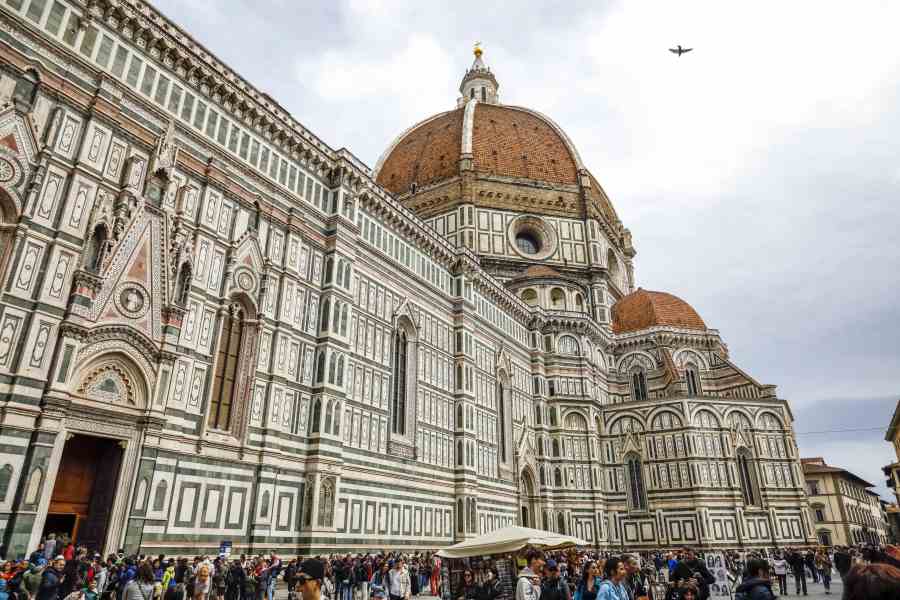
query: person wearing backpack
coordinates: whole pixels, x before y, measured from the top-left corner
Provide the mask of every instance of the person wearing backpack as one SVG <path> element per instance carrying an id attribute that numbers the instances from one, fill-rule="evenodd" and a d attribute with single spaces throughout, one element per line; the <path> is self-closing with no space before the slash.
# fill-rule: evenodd
<path id="1" fill-rule="evenodd" d="M 746 575 L 742 583 L 736 588 L 734 600 L 775 600 L 776 597 L 772 590 L 772 584 L 769 572 L 769 564 L 764 560 L 755 558 L 748 561 L 746 571 Z"/>
<path id="2" fill-rule="evenodd" d="M 567 584 L 560 576 L 558 566 L 555 560 L 551 559 L 546 562 L 545 569 L 545 577 L 541 587 L 541 591 L 539 600 L 571 600 L 571 596 L 569 588 Z"/>

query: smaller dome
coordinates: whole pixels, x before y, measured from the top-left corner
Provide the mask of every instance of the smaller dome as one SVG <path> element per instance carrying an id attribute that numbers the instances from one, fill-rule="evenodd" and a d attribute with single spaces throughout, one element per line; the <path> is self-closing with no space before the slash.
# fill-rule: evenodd
<path id="1" fill-rule="evenodd" d="M 612 329 L 614 333 L 623 333 L 641 330 L 657 326 L 669 326 L 687 329 L 706 330 L 706 325 L 697 312 L 685 301 L 669 293 L 645 290 L 639 287 L 636 291 L 622 298 L 612 306 Z"/>
<path id="2" fill-rule="evenodd" d="M 561 277 L 560 273 L 551 267 L 544 265 L 532 265 L 525 270 L 523 274 L 523 278 L 533 278 L 546 277 L 557 278 Z"/>

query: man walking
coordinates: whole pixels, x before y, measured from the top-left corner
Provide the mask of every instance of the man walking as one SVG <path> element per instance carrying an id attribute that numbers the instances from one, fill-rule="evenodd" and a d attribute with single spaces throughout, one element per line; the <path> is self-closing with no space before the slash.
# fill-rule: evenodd
<path id="1" fill-rule="evenodd" d="M 541 594 L 540 577 L 545 562 L 542 554 L 537 551 L 533 550 L 527 553 L 526 558 L 528 564 L 519 572 L 516 587 L 515 596 L 515 600 L 539 600 Z"/>
<path id="2" fill-rule="evenodd" d="M 803 595 L 808 595 L 807 590 L 807 585 L 805 571 L 805 561 L 803 555 L 799 552 L 795 550 L 790 550 L 788 561 L 794 578 L 797 596 L 801 593 L 801 587 Z"/>

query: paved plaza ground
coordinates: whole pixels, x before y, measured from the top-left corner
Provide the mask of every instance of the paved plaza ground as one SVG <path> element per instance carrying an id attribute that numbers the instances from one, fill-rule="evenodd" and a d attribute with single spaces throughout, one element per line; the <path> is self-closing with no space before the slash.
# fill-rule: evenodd
<path id="1" fill-rule="evenodd" d="M 840 600 L 843 588 L 839 576 L 832 580 L 831 589 L 831 594 L 827 596 L 821 583 L 813 583 L 809 580 L 807 586 L 808 596 L 803 596 L 802 593 L 798 596 L 794 594 L 794 582 L 790 577 L 788 580 L 788 594 L 783 596 L 778 596 L 780 598 L 805 598 L 819 600 L 817 599 L 836 598 Z M 276 600 L 286 600 L 287 596 L 287 588 L 279 581 L 279 588 L 276 594 Z M 419 600 L 439 600 L 435 597 L 422 595 L 415 597 Z M 775 584 L 775 591 L 777 596 L 777 581 Z"/>

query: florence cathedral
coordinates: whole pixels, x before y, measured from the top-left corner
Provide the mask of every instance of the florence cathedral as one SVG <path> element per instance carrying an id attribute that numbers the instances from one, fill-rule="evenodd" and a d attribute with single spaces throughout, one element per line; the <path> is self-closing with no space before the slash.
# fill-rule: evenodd
<path id="1" fill-rule="evenodd" d="M 602 549 L 771 547 L 814 541 L 789 404 L 732 362 L 723 339 L 684 299 L 636 286 L 632 237 L 569 137 L 547 115 L 500 102 L 500 83 L 478 50 L 446 112 L 424 119 L 391 141 L 373 170 L 344 148 L 334 149 L 143 0 L 0 0 L 0 531 L 10 556 L 32 551 L 45 533 L 66 533 L 95 550 L 191 555 L 216 553 L 226 539 L 235 553 L 273 551 L 283 554 L 437 548 L 516 523 L 575 535 Z"/>

